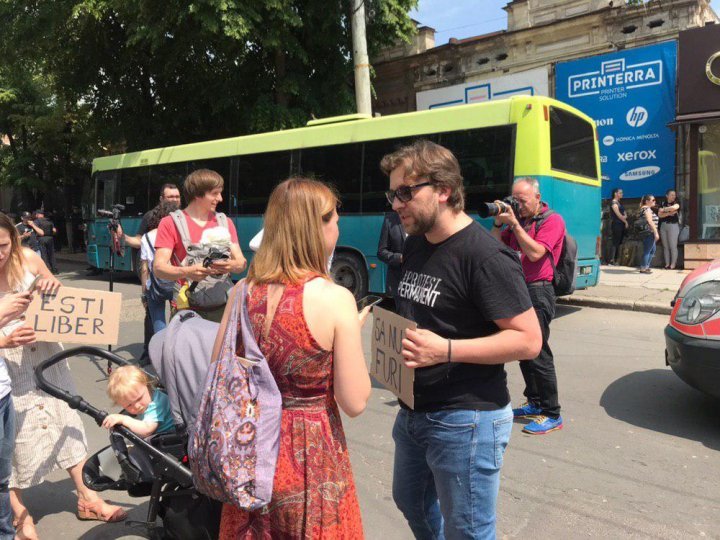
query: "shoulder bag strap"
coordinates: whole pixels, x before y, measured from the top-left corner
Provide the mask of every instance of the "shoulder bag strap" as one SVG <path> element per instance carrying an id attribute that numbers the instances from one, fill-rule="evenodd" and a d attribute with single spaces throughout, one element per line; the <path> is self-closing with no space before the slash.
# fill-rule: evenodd
<path id="1" fill-rule="evenodd" d="M 154 256 L 155 250 L 155 249 L 152 242 L 151 242 L 149 237 L 149 233 L 145 233 L 143 236 L 145 239 L 150 249 Z"/>
<path id="2" fill-rule="evenodd" d="M 549 217 L 556 212 L 552 209 L 548 209 L 547 211 L 534 218 L 535 226 L 535 233 L 536 235 L 540 227 L 548 217 Z M 556 263 L 554 259 L 554 255 L 551 250 L 547 250 L 553 271 L 554 275 L 556 271 Z"/>

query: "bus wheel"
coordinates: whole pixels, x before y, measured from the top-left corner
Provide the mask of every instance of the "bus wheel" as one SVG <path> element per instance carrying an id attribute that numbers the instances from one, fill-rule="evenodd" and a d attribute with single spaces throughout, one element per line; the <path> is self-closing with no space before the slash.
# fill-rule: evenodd
<path id="1" fill-rule="evenodd" d="M 335 282 L 351 291 L 357 300 L 363 298 L 367 293 L 368 288 L 367 277 L 365 266 L 361 258 L 351 253 L 345 252 L 337 252 L 333 260 L 330 272 L 331 276 Z"/>

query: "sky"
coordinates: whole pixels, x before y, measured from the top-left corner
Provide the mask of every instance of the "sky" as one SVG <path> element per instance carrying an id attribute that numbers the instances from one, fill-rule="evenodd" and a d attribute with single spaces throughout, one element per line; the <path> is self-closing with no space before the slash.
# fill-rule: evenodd
<path id="1" fill-rule="evenodd" d="M 436 29 L 435 40 L 436 45 L 446 44 L 451 37 L 460 39 L 484 34 L 506 28 L 507 20 L 506 12 L 502 9 L 510 0 L 419 0 L 418 9 L 411 11 L 411 17 L 423 24 Z M 711 8 L 720 15 L 720 0 L 711 0 Z"/>

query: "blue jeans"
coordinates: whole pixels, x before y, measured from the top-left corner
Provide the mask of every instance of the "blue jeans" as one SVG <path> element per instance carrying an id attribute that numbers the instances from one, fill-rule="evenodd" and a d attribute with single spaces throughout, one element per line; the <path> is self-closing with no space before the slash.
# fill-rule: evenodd
<path id="1" fill-rule="evenodd" d="M 15 413 L 11 393 L 0 399 L 0 540 L 13 540 L 15 534 L 15 530 L 12 524 L 13 518 L 12 510 L 10 504 L 9 490 L 8 485 L 12 470 L 12 461 L 15 439 Z"/>
<path id="2" fill-rule="evenodd" d="M 655 239 L 653 234 L 645 236 L 642 240 L 643 248 L 643 255 L 641 269 L 645 269 L 649 268 L 651 262 L 656 250 L 656 244 Z"/>
<path id="3" fill-rule="evenodd" d="M 513 419 L 511 405 L 504 408 L 496 411 L 448 410 L 426 413 L 404 410 L 398 413 L 393 429 L 393 438 L 396 444 L 393 483 L 393 499 L 405 517 L 417 540 L 495 539 L 496 503 L 504 452 L 509 441 Z"/>
<path id="4" fill-rule="evenodd" d="M 148 297 L 147 303 L 149 315 L 152 322 L 153 330 L 153 335 L 166 327 L 165 310 L 166 304 L 166 300 L 154 300 Z"/>

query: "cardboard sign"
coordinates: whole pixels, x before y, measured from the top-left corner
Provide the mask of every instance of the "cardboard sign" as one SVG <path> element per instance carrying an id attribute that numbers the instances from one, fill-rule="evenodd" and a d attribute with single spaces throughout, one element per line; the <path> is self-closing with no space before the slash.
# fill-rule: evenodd
<path id="1" fill-rule="evenodd" d="M 26 314 L 26 322 L 34 328 L 38 341 L 112 345 L 117 344 L 118 340 L 122 295 L 118 293 L 113 293 L 87 289 L 64 287 L 59 288 L 56 295 L 35 294 Z"/>
<path id="2" fill-rule="evenodd" d="M 414 408 L 414 370 L 406 367 L 402 359 L 402 340 L 405 335 L 405 330 L 409 328 L 415 330 L 417 325 L 413 322 L 389 311 L 375 306 L 373 310 L 374 321 L 372 335 L 372 358 L 369 371 L 372 377 L 384 387 L 392 392 L 410 408 Z"/>

